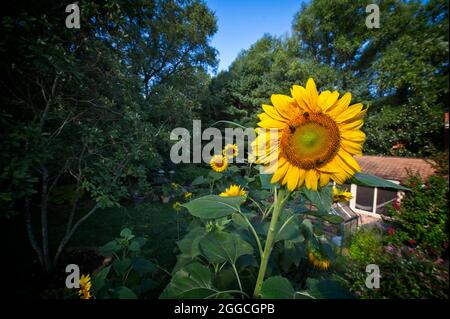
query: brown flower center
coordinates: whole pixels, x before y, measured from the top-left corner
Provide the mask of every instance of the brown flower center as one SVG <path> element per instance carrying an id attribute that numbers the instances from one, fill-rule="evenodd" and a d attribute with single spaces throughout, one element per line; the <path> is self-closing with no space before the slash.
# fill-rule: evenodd
<path id="1" fill-rule="evenodd" d="M 280 142 L 282 155 L 292 164 L 303 169 L 311 169 L 320 167 L 331 161 L 336 155 L 339 149 L 340 143 L 340 137 L 339 130 L 335 122 L 328 116 L 323 114 L 310 113 L 306 112 L 290 121 L 287 128 L 283 129 Z"/>

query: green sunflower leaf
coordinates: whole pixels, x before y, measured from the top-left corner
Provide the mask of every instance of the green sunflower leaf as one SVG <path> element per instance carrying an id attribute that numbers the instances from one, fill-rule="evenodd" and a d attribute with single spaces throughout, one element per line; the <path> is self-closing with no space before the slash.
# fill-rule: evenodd
<path id="1" fill-rule="evenodd" d="M 240 256 L 253 254 L 253 247 L 238 235 L 234 233 L 218 232 L 211 232 L 200 240 L 200 249 L 203 255 L 212 263 L 217 263 L 228 262 L 234 265 Z"/>
<path id="2" fill-rule="evenodd" d="M 182 206 L 188 209 L 188 210 L 193 216 L 205 219 L 214 219 L 228 216 L 239 210 L 240 205 L 244 201 L 244 197 L 240 196 L 226 197 L 215 195 L 206 195 L 208 196 L 200 197 L 182 205 Z"/>
<path id="3" fill-rule="evenodd" d="M 279 276 L 275 276 L 269 278 L 264 281 L 261 290 L 260 294 L 262 299 L 294 299 L 295 292 L 290 282 L 286 278 Z"/>
<path id="4" fill-rule="evenodd" d="M 229 295 L 221 292 L 212 285 L 212 276 L 209 268 L 199 263 L 191 263 L 175 273 L 170 282 L 166 287 L 160 297 L 162 299 L 175 299 L 173 298 L 192 299 L 217 298 L 229 297 Z"/>

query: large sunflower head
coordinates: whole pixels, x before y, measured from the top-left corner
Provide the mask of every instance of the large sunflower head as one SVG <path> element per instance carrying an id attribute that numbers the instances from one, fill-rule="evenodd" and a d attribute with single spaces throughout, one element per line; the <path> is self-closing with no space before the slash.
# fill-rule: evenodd
<path id="1" fill-rule="evenodd" d="M 214 155 L 211 160 L 210 163 L 211 168 L 216 172 L 223 172 L 228 166 L 228 161 L 226 157 L 221 155 Z"/>
<path id="2" fill-rule="evenodd" d="M 340 99 L 338 92 L 325 91 L 319 94 L 313 79 L 309 79 L 305 87 L 294 85 L 291 90 L 292 97 L 278 94 L 272 95 L 271 100 L 273 105 L 261 105 L 264 112 L 258 115 L 260 120 L 256 139 L 252 144 L 253 153 L 258 157 L 258 162 L 262 164 L 272 163 L 276 158 L 276 165 L 271 165 L 273 174 L 272 183 L 278 182 L 286 186 L 291 191 L 304 185 L 309 189 L 317 190 L 318 185 L 325 186 L 332 180 L 341 184 L 361 169 L 353 156 L 362 154 L 362 146 L 366 136 L 360 129 L 363 124 L 363 116 L 367 111 L 361 103 L 350 105 L 351 93 L 346 93 Z M 273 129 L 278 131 L 274 138 Z"/>

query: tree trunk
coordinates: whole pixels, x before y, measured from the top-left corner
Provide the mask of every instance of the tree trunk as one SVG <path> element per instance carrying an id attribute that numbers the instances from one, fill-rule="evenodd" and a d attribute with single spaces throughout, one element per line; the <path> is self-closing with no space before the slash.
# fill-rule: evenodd
<path id="1" fill-rule="evenodd" d="M 70 230 L 69 232 L 65 234 L 59 245 L 53 261 L 53 264 L 55 267 L 63 250 L 78 227 L 86 220 L 97 210 L 99 206 L 97 205 L 96 205 L 84 216 L 79 220 L 77 222 Z"/>
<path id="2" fill-rule="evenodd" d="M 28 238 L 33 249 L 36 253 L 38 257 L 39 262 L 42 267 L 44 267 L 44 260 L 42 250 L 39 245 L 34 236 L 32 226 L 31 216 L 30 199 L 27 197 L 25 200 L 25 212 L 24 212 L 26 228 Z"/>
<path id="3" fill-rule="evenodd" d="M 48 241 L 48 172 L 47 168 L 43 167 L 42 170 L 42 183 L 41 206 L 41 225 L 42 241 L 43 261 L 43 265 L 46 272 L 50 272 L 52 270 L 52 266 L 50 256 Z"/>

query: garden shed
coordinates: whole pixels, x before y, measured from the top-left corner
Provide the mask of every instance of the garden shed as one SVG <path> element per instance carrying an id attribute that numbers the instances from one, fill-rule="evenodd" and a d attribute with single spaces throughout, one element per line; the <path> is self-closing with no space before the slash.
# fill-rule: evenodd
<path id="1" fill-rule="evenodd" d="M 403 185 L 411 174 L 418 174 L 425 180 L 435 173 L 433 163 L 424 159 L 416 158 L 386 157 L 388 156 L 360 156 L 362 157 L 355 157 L 361 168 L 362 172 L 383 178 L 396 184 Z M 351 192 L 353 197 L 349 204 L 350 208 L 361 216 L 360 221 L 363 225 L 366 219 L 372 217 L 380 219 L 382 215 L 386 213 L 386 205 L 397 199 L 400 201 L 406 194 L 402 191 L 393 189 L 363 186 L 352 184 L 343 185 Z"/>

